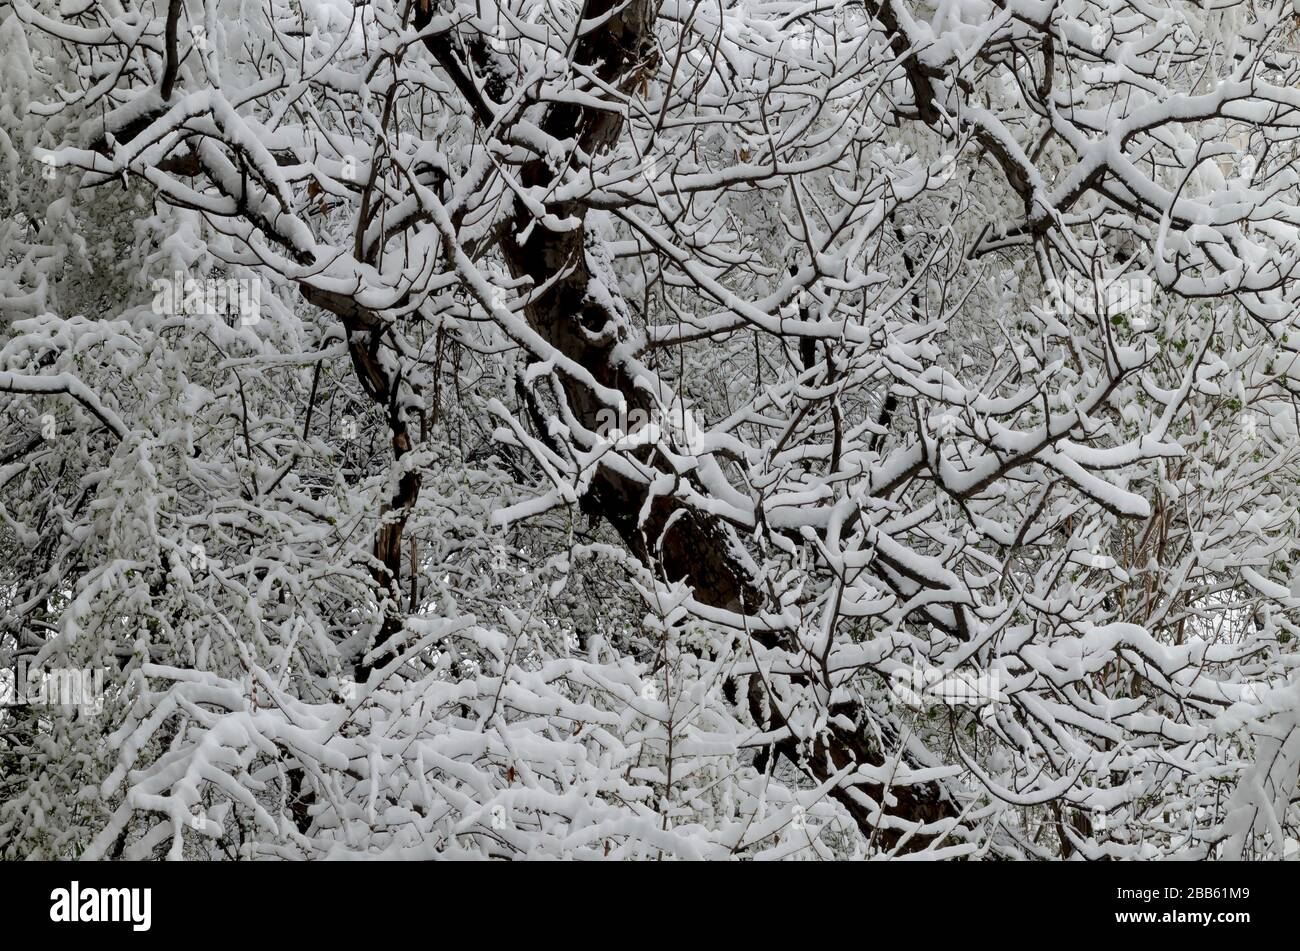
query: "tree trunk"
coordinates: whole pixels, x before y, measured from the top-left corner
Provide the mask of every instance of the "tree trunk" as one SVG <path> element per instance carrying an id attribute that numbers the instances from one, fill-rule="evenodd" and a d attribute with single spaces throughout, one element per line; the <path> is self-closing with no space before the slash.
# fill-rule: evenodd
<path id="1" fill-rule="evenodd" d="M 630 330 L 625 315 L 611 311 L 587 293 L 592 276 L 585 250 L 585 227 L 556 232 L 534 223 L 528 210 L 518 206 L 503 233 L 512 236 L 497 245 L 515 278 L 528 277 L 534 287 L 550 286 L 527 305 L 526 316 L 532 327 L 551 345 L 587 370 L 601 385 L 620 391 L 630 414 L 635 409 L 651 414 L 650 396 L 638 389 L 614 351 Z M 647 495 L 646 487 L 602 466 L 583 501 L 584 509 L 607 520 L 638 559 L 662 569 L 671 580 L 687 580 L 700 602 L 739 613 L 757 612 L 766 600 L 731 553 L 729 531 L 719 520 L 684 507 L 674 499 L 657 496 L 644 520 L 637 523 Z M 572 60 L 589 68 L 605 82 L 628 93 L 656 63 L 653 26 L 659 4 L 650 0 L 630 0 L 625 7 L 580 40 Z M 853 703 L 832 711 L 856 725 L 852 730 L 831 724 L 804 755 L 793 737 L 778 742 L 776 749 L 819 782 L 854 764 L 884 765 L 886 756 L 868 737 L 862 709 Z M 551 106 L 541 127 L 553 139 L 577 141 L 579 154 L 595 157 L 610 148 L 622 130 L 621 113 L 564 103 Z M 897 801 L 892 813 L 906 820 L 930 822 L 955 816 L 955 808 L 934 784 L 890 788 L 888 796 Z M 584 383 L 564 376 L 561 384 L 572 412 L 586 428 L 596 431 L 603 404 Z M 866 835 L 875 831 L 871 808 L 842 785 L 832 793 L 847 809 Z M 749 711 L 766 731 L 786 727 L 781 712 L 751 689 Z M 519 179 L 526 188 L 546 186 L 557 174 L 538 158 L 522 166 Z M 550 203 L 547 210 L 559 217 L 585 221 L 586 209 L 579 201 Z M 591 23 L 618 7 L 618 0 L 589 0 L 582 16 Z M 878 783 L 855 783 L 883 809 L 887 793 Z M 895 829 L 875 830 L 876 842 L 892 848 L 902 835 Z M 444 66 L 450 55 L 444 39 L 425 41 Z M 430 23 L 431 13 L 417 5 L 415 23 L 419 29 Z M 778 647 L 779 635 L 767 632 L 756 637 L 765 647 Z M 904 847 L 919 848 L 933 837 L 916 834 Z"/>

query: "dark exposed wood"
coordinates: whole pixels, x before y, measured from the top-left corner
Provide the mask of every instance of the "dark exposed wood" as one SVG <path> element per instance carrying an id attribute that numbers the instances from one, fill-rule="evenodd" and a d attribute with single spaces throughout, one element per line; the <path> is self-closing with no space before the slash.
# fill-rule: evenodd
<path id="1" fill-rule="evenodd" d="M 600 385 L 620 391 L 629 409 L 653 410 L 648 394 L 637 388 L 614 349 L 623 342 L 627 321 L 587 293 L 592 276 L 585 251 L 586 227 L 556 232 L 532 224 L 527 211 L 518 207 L 507 232 L 528 235 L 525 241 L 500 241 L 499 249 L 514 276 L 548 289 L 530 299 L 525 311 L 530 324 L 554 347 L 588 371 Z M 670 498 L 657 496 L 642 519 L 647 487 L 604 467 L 597 474 L 582 507 L 607 521 L 639 559 L 666 574 L 671 581 L 688 580 L 700 602 L 743 614 L 759 612 L 766 600 L 732 552 L 727 526 Z M 653 28 L 658 4 L 647 0 L 630 0 L 598 29 L 591 30 L 578 42 L 573 61 L 594 72 L 605 84 L 628 92 L 655 63 Z M 792 736 L 777 743 L 776 750 L 820 782 L 853 765 L 883 766 L 886 757 L 868 736 L 865 712 L 852 703 L 831 711 L 854 726 L 832 725 L 804 750 Z M 595 159 L 614 145 L 622 129 L 622 116 L 614 110 L 595 110 L 569 102 L 551 105 L 541 126 L 553 139 L 577 141 L 577 161 Z M 856 787 L 881 805 L 890 797 L 897 803 L 886 811 L 908 821 L 931 822 L 955 816 L 954 807 L 934 784 L 885 788 L 865 781 Z M 837 787 L 832 792 L 865 831 L 888 849 L 901 839 L 898 830 L 876 827 L 872 809 L 848 788 Z M 570 409 L 584 426 L 596 431 L 604 405 L 586 385 L 565 375 L 561 380 Z M 780 730 L 787 726 L 779 710 L 750 684 L 749 713 L 767 730 Z M 542 158 L 523 165 L 519 176 L 526 187 L 545 186 L 557 175 Z M 578 199 L 547 205 L 556 218 L 585 221 L 586 210 Z M 619 5 L 618 0 L 588 0 L 583 18 L 595 22 Z M 767 633 L 755 637 L 768 648 L 781 646 L 779 635 Z M 667 473 L 667 464 L 647 450 L 641 459 Z M 933 837 L 917 834 L 905 848 L 920 848 Z M 417 7 L 416 26 L 421 29 L 432 14 Z M 436 57 L 443 51 L 433 41 L 425 41 Z"/>

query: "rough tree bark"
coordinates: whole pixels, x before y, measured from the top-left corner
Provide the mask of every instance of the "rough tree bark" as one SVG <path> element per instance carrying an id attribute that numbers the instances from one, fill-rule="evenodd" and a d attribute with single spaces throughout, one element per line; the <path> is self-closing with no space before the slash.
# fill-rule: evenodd
<path id="1" fill-rule="evenodd" d="M 517 205 L 503 232 L 513 236 L 497 245 L 515 278 L 526 278 L 547 291 L 532 298 L 525 311 L 528 321 L 552 346 L 587 370 L 601 385 L 621 392 L 629 410 L 653 411 L 651 396 L 634 386 L 634 381 L 615 351 L 629 329 L 624 315 L 613 312 L 587 292 L 592 276 L 586 252 L 586 209 L 578 199 L 546 206 L 557 218 L 581 221 L 584 226 L 560 232 L 533 225 L 529 211 Z M 608 521 L 636 557 L 664 572 L 672 581 L 686 579 L 702 603 L 744 614 L 760 611 L 766 600 L 730 550 L 730 533 L 723 523 L 659 495 L 641 520 L 647 486 L 602 467 L 583 501 L 584 508 Z M 588 0 L 582 17 L 589 22 L 610 18 L 580 38 L 572 58 L 610 86 L 628 93 L 655 64 L 654 24 L 659 4 L 650 0 L 631 0 L 620 8 L 620 0 Z M 864 713 L 855 703 L 830 710 L 834 719 L 854 724 L 853 729 L 833 724 L 804 751 L 792 736 L 775 745 L 778 752 L 820 782 L 853 765 L 883 766 L 886 756 L 868 736 Z M 552 105 L 540 126 L 554 140 L 577 142 L 576 158 L 595 157 L 613 146 L 624 122 L 619 111 L 590 109 L 570 102 Z M 932 822 L 956 816 L 956 808 L 933 783 L 884 789 L 872 782 L 856 785 L 882 807 L 890 799 L 889 813 L 912 822 Z M 897 830 L 876 827 L 871 807 L 849 787 L 832 791 L 865 832 L 889 849 L 902 837 Z M 564 376 L 561 383 L 571 410 L 584 426 L 596 431 L 603 404 L 584 383 Z M 760 689 L 749 689 L 747 701 L 752 716 L 765 730 L 780 731 L 787 725 L 781 713 Z M 463 95 L 477 96 L 443 38 L 427 38 L 425 44 L 452 76 Z M 557 174 L 541 157 L 523 165 L 519 176 L 524 187 L 546 186 Z M 422 30 L 433 18 L 426 0 L 417 0 L 415 25 Z M 491 104 L 471 100 L 470 105 L 481 119 L 495 114 Z M 780 634 L 765 633 L 756 636 L 767 647 L 780 647 Z M 933 836 L 914 835 L 904 844 L 907 849 L 923 847 Z M 644 460 L 667 472 L 667 464 L 647 452 Z"/>

